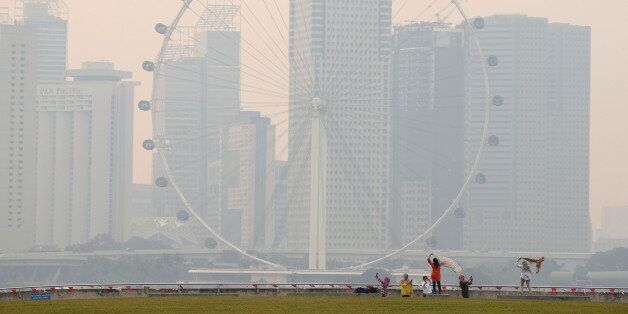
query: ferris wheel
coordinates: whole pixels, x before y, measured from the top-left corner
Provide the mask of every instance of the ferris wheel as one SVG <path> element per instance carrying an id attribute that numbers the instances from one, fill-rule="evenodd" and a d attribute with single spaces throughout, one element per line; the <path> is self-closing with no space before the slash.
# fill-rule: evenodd
<path id="1" fill-rule="evenodd" d="M 484 185 L 489 178 L 481 172 L 480 162 L 484 149 L 499 145 L 499 136 L 488 134 L 491 108 L 503 105 L 503 98 L 491 94 L 488 81 L 489 68 L 498 66 L 498 57 L 484 55 L 477 36 L 486 26 L 482 18 L 468 18 L 460 0 L 408 0 L 382 1 L 374 7 L 361 7 L 358 14 L 333 2 L 323 7 L 325 1 L 287 0 L 184 0 L 171 24 L 158 23 L 154 30 L 165 38 L 155 60 L 143 62 L 143 69 L 154 74 L 152 99 L 138 102 L 138 109 L 152 115 L 153 136 L 143 142 L 143 149 L 154 152 L 154 184 L 162 192 L 165 214 L 176 218 L 181 224 L 190 224 L 209 249 L 220 245 L 254 261 L 273 268 L 288 267 L 250 253 L 258 246 L 309 247 L 310 263 L 326 269 L 326 251 L 350 251 L 352 245 L 381 256 L 351 268 L 364 268 L 393 258 L 418 245 L 436 246 L 435 231 L 448 219 L 469 219 L 461 204 L 471 185 Z M 433 188 L 422 179 L 426 173 L 445 174 L 459 183 L 450 189 L 429 221 L 416 221 L 417 208 L 433 207 L 407 197 Z M 475 116 L 464 133 L 460 124 L 424 119 L 423 114 L 441 106 L 441 116 L 453 109 Z M 448 135 L 454 142 L 463 144 L 467 158 L 462 169 L 451 167 L 446 151 L 436 151 L 440 141 L 449 142 Z M 397 68 L 404 72 L 409 61 L 416 67 L 402 74 L 407 78 L 396 91 L 388 91 L 388 65 L 395 63 L 395 53 L 406 56 Z M 458 63 L 446 63 L 427 50 L 439 45 L 468 46 L 465 55 L 458 55 Z M 405 235 L 387 231 L 396 227 L 382 221 L 392 216 L 389 207 L 405 207 Z M 453 79 L 473 80 L 480 87 L 472 97 L 464 93 L 464 84 L 454 91 L 433 91 L 451 83 Z M 285 223 L 285 233 L 264 239 L 249 230 Z M 447 29 L 447 34 L 425 44 L 418 39 L 424 30 Z M 283 220 L 276 216 L 280 196 L 288 198 Z M 287 197 L 278 192 L 276 180 L 287 178 Z M 401 127 L 419 132 L 413 135 L 395 133 L 392 129 Z M 406 36 L 401 26 L 390 28 L 400 21 L 409 21 Z M 396 159 L 395 148 L 412 158 Z M 397 175 L 406 178 L 401 184 L 391 184 Z M 394 51 L 405 42 L 418 44 Z M 407 92 L 423 87 L 423 93 Z M 451 69 L 465 70 L 463 76 Z M 277 160 L 287 160 L 278 168 Z"/>

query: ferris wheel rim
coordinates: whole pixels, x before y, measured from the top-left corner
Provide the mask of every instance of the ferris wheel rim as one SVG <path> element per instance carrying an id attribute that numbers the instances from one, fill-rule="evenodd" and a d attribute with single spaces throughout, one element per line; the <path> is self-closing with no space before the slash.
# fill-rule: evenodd
<path id="1" fill-rule="evenodd" d="M 284 269 L 288 267 L 274 263 L 257 257 L 248 253 L 239 247 L 224 238 L 209 226 L 189 203 L 186 197 L 181 190 L 173 176 L 167 159 L 164 150 L 158 148 L 157 153 L 163 169 L 164 173 L 186 210 L 214 237 L 220 242 L 248 258 L 276 269 Z M 154 108 L 158 98 L 157 89 L 160 70 L 165 56 L 165 52 L 172 39 L 172 34 L 183 16 L 188 9 L 190 5 L 194 0 L 185 0 L 175 18 L 168 28 L 167 32 L 158 55 L 155 61 L 155 68 L 153 80 L 152 102 Z M 152 118 L 154 135 L 158 133 L 158 117 L 153 110 Z"/>
<path id="2" fill-rule="evenodd" d="M 377 259 L 348 268 L 351 269 L 362 269 L 397 256 L 401 254 L 420 241 L 424 240 L 433 234 L 433 233 L 444 221 L 448 217 L 454 215 L 464 195 L 468 190 L 475 177 L 479 172 L 480 161 L 485 150 L 489 135 L 489 126 L 491 114 L 491 92 L 484 52 L 480 44 L 476 29 L 473 23 L 469 20 L 468 16 L 460 4 L 458 0 L 450 0 L 462 17 L 465 24 L 470 30 L 477 49 L 482 66 L 482 73 L 484 78 L 485 90 L 484 121 L 482 139 L 471 170 L 466 178 L 464 183 L 456 197 L 451 203 L 450 207 L 425 231 L 416 238 L 398 249 Z"/>
<path id="3" fill-rule="evenodd" d="M 460 14 L 465 25 L 469 28 L 481 60 L 484 79 L 485 90 L 484 121 L 482 139 L 472 167 L 456 197 L 451 204 L 428 229 L 413 240 L 392 252 L 381 257 L 359 265 L 343 268 L 346 269 L 362 269 L 400 255 L 418 242 L 426 239 L 450 216 L 454 215 L 464 195 L 468 190 L 475 177 L 479 172 L 479 165 L 488 141 L 491 112 L 491 93 L 485 56 L 480 44 L 476 29 L 458 0 L 448 0 Z M 191 205 L 175 180 L 163 149 L 157 149 L 156 154 L 159 158 L 164 174 L 185 208 L 216 240 L 244 256 L 252 260 L 276 269 L 287 269 L 292 268 L 280 264 L 271 262 L 248 253 L 244 250 L 226 239 L 210 227 Z M 169 25 L 159 52 L 154 62 L 154 69 L 152 97 L 152 110 L 153 136 L 159 133 L 157 129 L 159 124 L 156 106 L 158 100 L 157 89 L 160 70 L 163 64 L 166 50 L 172 39 L 172 35 L 184 14 L 188 11 L 190 4 L 197 0 L 184 0 L 182 5 L 173 21 Z"/>

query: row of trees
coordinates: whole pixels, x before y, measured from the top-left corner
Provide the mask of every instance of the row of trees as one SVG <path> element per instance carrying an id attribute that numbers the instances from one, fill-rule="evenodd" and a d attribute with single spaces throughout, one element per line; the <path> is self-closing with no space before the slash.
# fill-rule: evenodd
<path id="1" fill-rule="evenodd" d="M 115 241 L 110 235 L 106 234 L 96 235 L 90 242 L 70 245 L 63 249 L 63 250 L 55 246 L 49 245 L 37 245 L 30 249 L 30 252 L 58 252 L 63 251 L 79 253 L 85 253 L 97 251 L 122 250 L 149 250 L 172 249 L 172 247 L 161 242 L 138 237 L 134 237 L 126 241 L 122 242 Z"/>

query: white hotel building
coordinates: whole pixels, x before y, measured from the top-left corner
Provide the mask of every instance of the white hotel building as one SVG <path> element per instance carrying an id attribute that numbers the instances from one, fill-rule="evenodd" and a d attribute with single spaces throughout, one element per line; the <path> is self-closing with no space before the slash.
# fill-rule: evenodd
<path id="1" fill-rule="evenodd" d="M 131 73 L 114 70 L 114 64 L 107 62 L 86 62 L 80 70 L 68 70 L 68 76 L 74 80 L 56 84 L 46 84 L 38 86 L 37 175 L 36 244 L 63 246 L 85 242 L 100 234 L 109 234 L 119 241 L 124 238 L 125 223 L 131 220 L 124 217 L 125 202 L 132 183 L 132 173 L 134 89 L 139 83 L 125 80 L 131 78 Z"/>
<path id="2" fill-rule="evenodd" d="M 3 24 L 4 19 L 0 14 L 0 199 L 0 249 L 7 251 L 20 251 L 32 247 L 33 221 L 33 213 L 35 193 L 33 187 L 35 183 L 35 144 L 34 146 L 36 120 L 35 111 L 36 54 L 33 48 L 37 45 L 35 33 L 31 29 L 15 24 L 11 19 L 9 24 Z"/>

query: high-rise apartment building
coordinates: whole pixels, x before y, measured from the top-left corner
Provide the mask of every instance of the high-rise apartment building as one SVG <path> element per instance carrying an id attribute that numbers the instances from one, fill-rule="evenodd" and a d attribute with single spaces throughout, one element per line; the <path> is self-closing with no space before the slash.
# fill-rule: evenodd
<path id="1" fill-rule="evenodd" d="M 289 128 L 288 221 L 288 247 L 297 250 L 307 249 L 310 244 L 310 181 L 312 129 L 313 99 L 320 98 L 322 105 L 321 117 L 326 135 L 326 177 L 320 190 L 325 191 L 326 249 L 344 252 L 380 252 L 388 247 L 390 204 L 390 168 L 391 150 L 389 138 L 391 133 L 390 124 L 389 78 L 391 47 L 391 0 L 357 1 L 309 0 L 305 1 L 290 0 L 290 124 Z"/>
<path id="2" fill-rule="evenodd" d="M 553 251 L 589 251 L 591 247 L 591 228 L 589 214 L 589 127 L 591 32 L 589 27 L 550 23 L 547 19 L 515 15 L 499 15 L 485 18 L 477 32 L 487 60 L 483 63 L 479 61 L 477 49 L 469 47 L 468 103 L 465 120 L 466 136 L 465 149 L 467 172 L 471 167 L 479 146 L 484 120 L 484 88 L 482 67 L 487 64 L 492 97 L 490 136 L 481 162 L 480 175 L 468 193 L 464 206 L 468 211 L 464 226 L 464 248 L 471 250 Z"/>
<path id="3" fill-rule="evenodd" d="M 90 241 L 96 235 L 107 234 L 118 240 L 124 240 L 130 217 L 126 216 L 129 205 L 132 180 L 134 89 L 139 83 L 126 80 L 131 78 L 131 73 L 115 70 L 113 64 L 108 62 L 86 62 L 81 69 L 69 70 L 67 75 L 74 80 L 55 84 L 39 84 L 37 92 L 37 113 L 38 117 L 37 140 L 37 195 L 36 238 L 37 244 L 63 246 Z"/>
<path id="4" fill-rule="evenodd" d="M 36 130 L 36 116 L 35 107 L 37 59 L 35 51 L 37 46 L 36 35 L 32 29 L 19 25 L 8 19 L 11 25 L 0 24 L 0 186 L 0 246 L 3 250 L 10 251 L 26 250 L 33 246 L 35 196 L 36 168 L 35 148 Z"/>
<path id="5" fill-rule="evenodd" d="M 229 126 L 224 128 L 221 137 L 221 191 L 222 209 L 221 226 L 222 234 L 231 242 L 245 249 L 251 249 L 265 246 L 266 224 L 266 215 L 272 216 L 272 208 L 270 204 L 274 174 L 273 170 L 275 154 L 275 127 L 270 123 L 270 119 L 262 117 L 259 112 L 241 112 L 237 118 L 233 119 Z"/>
<path id="6" fill-rule="evenodd" d="M 37 38 L 37 57 L 38 61 L 37 74 L 37 79 L 38 83 L 54 83 L 66 80 L 67 56 L 68 18 L 68 8 L 66 4 L 63 0 L 19 0 L 17 3 L 22 12 L 24 25 L 35 30 Z"/>
<path id="7" fill-rule="evenodd" d="M 465 59 L 462 30 L 454 29 L 441 23 L 413 23 L 395 28 L 392 76 L 392 132 L 393 162 L 393 199 L 392 224 L 402 228 L 391 228 L 391 242 L 398 246 L 411 241 L 428 228 L 451 204 L 462 186 L 464 178 L 464 134 L 463 130 Z M 460 249 L 462 245 L 462 220 L 450 216 L 435 233 L 437 248 Z"/>

